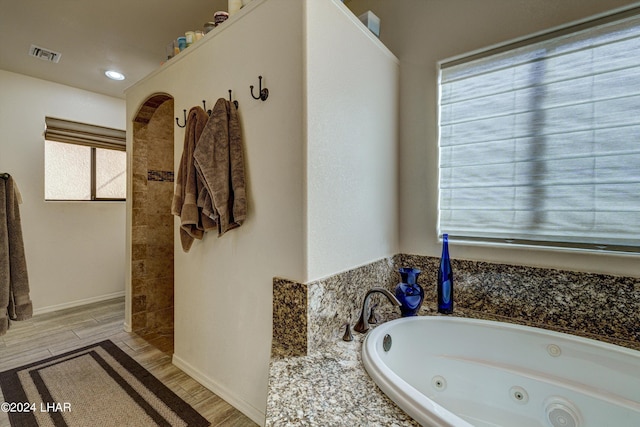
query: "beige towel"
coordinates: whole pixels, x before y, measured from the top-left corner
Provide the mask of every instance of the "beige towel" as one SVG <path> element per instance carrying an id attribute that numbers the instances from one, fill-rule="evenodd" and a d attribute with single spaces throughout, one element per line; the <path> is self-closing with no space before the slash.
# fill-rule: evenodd
<path id="1" fill-rule="evenodd" d="M 208 216 L 217 222 L 219 236 L 241 225 L 246 217 L 246 198 L 242 136 L 236 106 L 224 98 L 220 98 L 216 103 L 194 151 L 194 163 L 199 176 L 204 184 L 204 192 L 199 195 L 198 200 L 204 216 Z"/>
<path id="2" fill-rule="evenodd" d="M 0 179 L 0 321 L 0 335 L 4 335 L 8 328 L 9 320 L 25 320 L 32 317 L 33 309 L 29 294 L 29 285 L 22 233 L 21 222 L 18 204 L 19 200 L 15 190 L 14 178 L 10 177 L 6 179 Z"/>
<path id="3" fill-rule="evenodd" d="M 180 237 L 183 250 L 187 253 L 195 239 L 202 239 L 205 230 L 216 226 L 207 218 L 203 221 L 197 203 L 198 194 L 203 184 L 199 179 L 194 166 L 193 155 L 198 140 L 209 118 L 206 112 L 200 107 L 193 107 L 188 113 L 186 125 L 183 152 L 179 166 L 171 210 L 172 214 L 180 217 Z"/>

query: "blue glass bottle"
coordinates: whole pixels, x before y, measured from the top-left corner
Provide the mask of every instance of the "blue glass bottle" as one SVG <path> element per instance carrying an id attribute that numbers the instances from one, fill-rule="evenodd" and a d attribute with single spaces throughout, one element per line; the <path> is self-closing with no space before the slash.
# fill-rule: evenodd
<path id="1" fill-rule="evenodd" d="M 418 277 L 422 270 L 415 268 L 399 268 L 399 272 L 401 276 L 401 282 L 396 286 L 395 293 L 396 297 L 402 305 L 400 308 L 402 317 L 416 316 L 424 299 L 424 290 L 417 282 Z"/>
<path id="2" fill-rule="evenodd" d="M 441 313 L 449 314 L 453 312 L 453 298 L 454 294 L 453 285 L 453 276 L 449 254 L 448 245 L 448 234 L 443 234 L 443 242 L 442 253 L 438 272 L 437 283 L 438 312 Z"/>

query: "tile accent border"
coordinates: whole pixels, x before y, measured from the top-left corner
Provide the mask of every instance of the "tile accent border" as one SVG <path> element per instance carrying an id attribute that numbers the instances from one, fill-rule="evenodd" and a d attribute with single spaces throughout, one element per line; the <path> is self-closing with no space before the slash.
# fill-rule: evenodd
<path id="1" fill-rule="evenodd" d="M 504 321 L 569 333 L 640 350 L 640 278 L 616 276 L 453 259 L 455 315 Z M 341 339 L 347 321 L 353 327 L 357 321 L 364 295 L 371 287 L 380 286 L 393 290 L 399 278 L 397 269 L 404 265 L 422 269 L 418 282 L 425 288 L 425 299 L 420 315 L 436 315 L 436 281 L 439 258 L 418 255 L 399 254 L 319 280 L 305 284 L 274 278 L 273 354 L 297 356 L 311 354 L 324 345 Z M 397 312 L 384 300 L 376 311 L 383 321 L 399 316 Z"/>
<path id="2" fill-rule="evenodd" d="M 174 172 L 170 171 L 148 170 L 147 173 L 147 180 L 149 181 L 170 182 L 174 182 Z"/>

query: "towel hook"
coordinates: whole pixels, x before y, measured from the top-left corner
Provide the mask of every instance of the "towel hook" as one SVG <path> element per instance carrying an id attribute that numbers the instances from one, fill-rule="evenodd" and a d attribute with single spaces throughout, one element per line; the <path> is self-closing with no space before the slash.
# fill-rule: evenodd
<path id="1" fill-rule="evenodd" d="M 228 90 L 229 94 L 229 102 L 233 102 L 237 110 L 239 107 L 239 105 L 237 100 L 232 101 L 232 90 Z"/>
<path id="2" fill-rule="evenodd" d="M 210 116 L 212 112 L 212 110 L 211 109 L 207 110 L 206 105 L 206 101 L 204 100 L 202 100 L 203 106 L 203 110 Z"/>
<path id="3" fill-rule="evenodd" d="M 186 109 L 183 110 L 184 118 L 184 124 L 182 125 L 179 124 L 179 118 L 176 117 L 176 123 L 178 127 L 182 128 L 186 127 L 186 118 L 187 120 L 186 113 Z"/>
<path id="4" fill-rule="evenodd" d="M 253 90 L 254 86 L 252 85 L 250 86 L 251 92 L 252 97 L 257 100 L 259 99 L 265 102 L 269 95 L 269 92 L 267 88 L 262 88 L 262 76 L 259 76 L 259 96 L 256 97 L 253 92 Z"/>
<path id="5" fill-rule="evenodd" d="M 183 111 L 184 119 L 184 121 L 182 125 L 179 123 L 179 119 L 180 118 L 176 117 L 176 123 L 178 127 L 182 128 L 186 127 L 187 115 L 187 111 L 185 108 Z M 202 100 L 203 109 L 210 117 L 212 113 L 212 109 L 207 109 L 206 104 L 206 100 Z M 236 108 L 236 110 L 239 106 L 238 101 L 232 101 L 232 90 L 229 90 L 229 102 L 233 102 Z"/>
<path id="6" fill-rule="evenodd" d="M 228 90 L 229 94 L 229 100 L 230 104 L 232 102 L 235 106 L 237 110 L 239 107 L 238 101 L 232 101 L 232 94 L 232 90 Z M 212 111 L 211 109 L 207 110 L 206 105 L 206 100 L 204 100 L 202 101 L 203 105 L 203 108 L 207 113 L 210 117 L 212 113 Z"/>

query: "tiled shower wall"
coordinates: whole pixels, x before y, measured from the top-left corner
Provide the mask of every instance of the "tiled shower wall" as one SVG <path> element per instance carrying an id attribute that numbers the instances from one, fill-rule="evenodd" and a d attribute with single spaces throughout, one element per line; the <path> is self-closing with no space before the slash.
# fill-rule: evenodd
<path id="1" fill-rule="evenodd" d="M 596 339 L 640 350 L 640 278 L 625 277 L 461 260 L 451 260 L 454 273 L 455 305 L 454 315 L 503 321 L 550 329 Z M 420 315 L 436 314 L 436 281 L 439 258 L 399 254 L 320 280 L 305 284 L 274 277 L 273 302 L 273 352 L 279 355 L 305 355 L 341 338 L 346 323 L 353 327 L 358 319 L 363 298 L 368 289 L 377 286 L 393 290 L 399 280 L 398 267 L 417 267 L 423 271 L 418 280 L 425 290 L 425 298 Z M 372 301 L 380 304 L 377 311 L 382 321 L 399 316 L 399 312 L 383 299 Z"/>
<path id="2" fill-rule="evenodd" d="M 144 119 L 134 122 L 132 202 L 132 329 L 138 332 L 165 334 L 173 334 L 174 269 L 173 250 L 173 217 L 170 210 L 173 191 L 173 100 L 169 99 L 153 109 Z"/>

